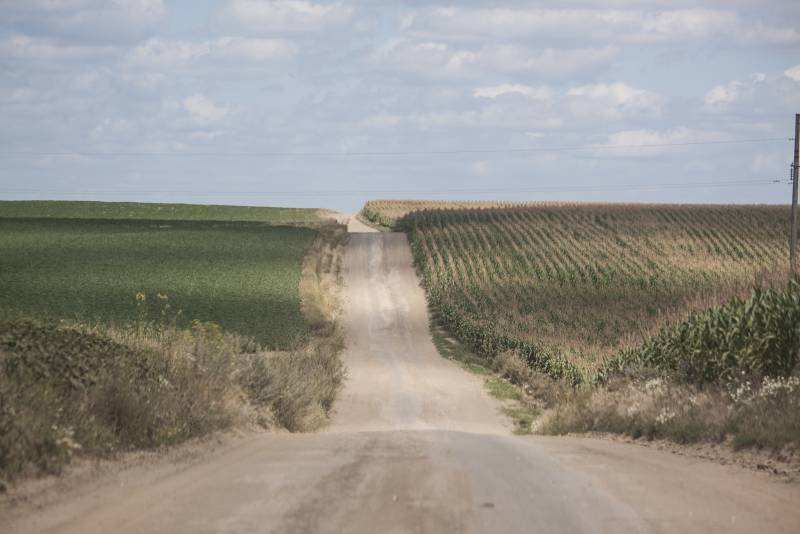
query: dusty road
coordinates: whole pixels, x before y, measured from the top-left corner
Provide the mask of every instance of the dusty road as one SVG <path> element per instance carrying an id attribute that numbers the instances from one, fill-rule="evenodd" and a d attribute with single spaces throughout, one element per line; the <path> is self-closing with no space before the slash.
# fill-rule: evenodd
<path id="1" fill-rule="evenodd" d="M 507 424 L 477 378 L 438 356 L 429 336 L 424 295 L 418 286 L 405 236 L 397 234 L 354 233 L 345 256 L 345 303 L 349 378 L 330 429 L 314 435 L 260 435 L 241 441 L 197 462 L 178 467 L 165 465 L 133 470 L 102 486 L 80 491 L 45 508 L 19 515 L 0 529 L 4 532 L 104 533 L 109 532 L 365 532 L 532 532 L 555 533 L 610 532 L 800 532 L 800 489 L 757 474 L 636 446 L 588 439 L 524 437 L 510 436 Z M 367 228 L 353 222 L 351 232 Z"/>

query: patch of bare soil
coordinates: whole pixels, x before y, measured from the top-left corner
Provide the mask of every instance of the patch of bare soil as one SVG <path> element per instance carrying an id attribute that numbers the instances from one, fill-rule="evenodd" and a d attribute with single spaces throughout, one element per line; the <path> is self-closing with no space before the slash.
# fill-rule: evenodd
<path id="1" fill-rule="evenodd" d="M 596 432 L 568 434 L 572 436 L 598 438 L 623 443 L 633 444 L 663 451 L 682 456 L 707 460 L 723 465 L 731 465 L 768 474 L 790 483 L 800 483 L 800 454 L 796 451 L 787 448 L 779 452 L 757 449 L 749 449 L 735 450 L 730 442 L 714 443 L 694 443 L 682 444 L 667 440 L 653 439 L 655 440 L 636 439 L 620 434 Z"/>
<path id="2" fill-rule="evenodd" d="M 194 439 L 177 446 L 125 453 L 104 459 L 88 458 L 73 461 L 61 474 L 20 480 L 13 483 L 0 495 L 0 519 L 11 520 L 20 513 L 28 514 L 33 510 L 40 509 L 73 498 L 101 490 L 105 487 L 124 485 L 126 479 L 148 472 L 162 471 L 166 473 L 176 473 L 189 468 L 209 458 L 223 450 L 230 449 L 265 432 L 255 429 L 239 429 Z"/>

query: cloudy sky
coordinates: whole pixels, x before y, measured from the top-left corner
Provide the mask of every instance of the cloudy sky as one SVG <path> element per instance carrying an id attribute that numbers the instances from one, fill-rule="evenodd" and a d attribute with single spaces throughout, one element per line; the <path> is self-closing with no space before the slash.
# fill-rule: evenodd
<path id="1" fill-rule="evenodd" d="M 475 198 L 706 202 L 788 202 L 790 189 L 786 182 L 791 159 L 794 113 L 800 111 L 800 2 L 789 0 L 608 0 L 478 2 L 245 0 L 0 0 L 0 198 L 54 198 L 318 206 L 354 211 L 366 198 Z"/>

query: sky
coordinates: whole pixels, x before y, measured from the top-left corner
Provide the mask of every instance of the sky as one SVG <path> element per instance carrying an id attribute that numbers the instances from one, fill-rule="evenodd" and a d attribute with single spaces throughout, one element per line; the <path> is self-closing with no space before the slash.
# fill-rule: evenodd
<path id="1" fill-rule="evenodd" d="M 177 202 L 318 207 L 354 212 L 369 198 L 428 198 L 723 203 L 789 203 L 794 114 L 800 111 L 800 2 L 789 0 L 526 1 L 483 2 L 247 0 L 0 0 L 0 199 L 49 199 Z"/>

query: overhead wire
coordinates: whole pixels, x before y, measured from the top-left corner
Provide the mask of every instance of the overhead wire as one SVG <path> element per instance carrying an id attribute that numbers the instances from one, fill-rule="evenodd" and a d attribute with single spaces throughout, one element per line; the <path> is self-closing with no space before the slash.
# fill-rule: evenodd
<path id="1" fill-rule="evenodd" d="M 624 144 L 593 144 L 544 147 L 493 148 L 428 150 L 374 151 L 264 151 L 242 152 L 218 152 L 202 151 L 170 152 L 110 151 L 106 152 L 98 151 L 0 151 L 0 156 L 19 157 L 29 156 L 40 157 L 68 157 L 72 156 L 93 157 L 264 157 L 358 157 L 381 156 L 413 156 L 510 153 L 560 152 L 592 150 L 603 150 L 665 148 L 707 145 L 720 145 L 771 142 L 792 140 L 794 138 L 772 137 L 762 138 L 678 142 L 664 143 Z"/>

